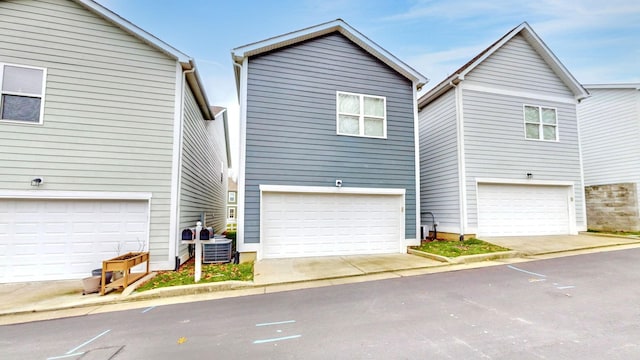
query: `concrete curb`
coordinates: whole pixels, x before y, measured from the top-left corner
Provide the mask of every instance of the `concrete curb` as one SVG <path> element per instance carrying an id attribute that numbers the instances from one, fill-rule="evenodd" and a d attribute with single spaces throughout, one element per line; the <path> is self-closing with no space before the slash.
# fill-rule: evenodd
<path id="1" fill-rule="evenodd" d="M 242 289 L 265 286 L 263 285 L 256 285 L 255 283 L 246 281 L 223 281 L 225 282 L 213 283 L 192 284 L 188 285 L 174 286 L 150 290 L 138 293 L 132 293 L 126 297 L 126 301 L 136 301 L 157 299 L 161 298 L 188 295 L 192 295 L 222 291 Z"/>
<path id="2" fill-rule="evenodd" d="M 581 232 L 578 234 L 583 235 L 592 236 L 609 237 L 618 238 L 622 238 L 640 241 L 640 235 L 621 235 L 604 233 L 586 232 Z"/>
<path id="3" fill-rule="evenodd" d="M 518 257 L 524 255 L 516 251 L 508 251 L 498 252 L 483 254 L 469 255 L 452 258 L 447 257 L 435 254 L 425 252 L 414 249 L 408 249 L 408 253 L 413 255 L 420 256 L 434 260 L 448 263 L 449 264 L 466 264 L 476 262 L 486 261 L 500 259 L 513 258 Z"/>
<path id="4" fill-rule="evenodd" d="M 438 261 L 447 263 L 451 263 L 450 258 L 442 256 L 435 254 L 425 252 L 414 249 L 409 248 L 407 252 L 410 254 L 427 258 Z"/>

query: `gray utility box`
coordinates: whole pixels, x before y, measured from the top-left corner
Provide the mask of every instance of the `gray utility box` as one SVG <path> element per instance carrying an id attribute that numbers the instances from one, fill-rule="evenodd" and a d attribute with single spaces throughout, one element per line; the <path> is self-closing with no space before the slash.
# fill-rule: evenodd
<path id="1" fill-rule="evenodd" d="M 216 239 L 215 241 L 202 244 L 203 247 L 202 260 L 203 263 L 224 263 L 231 262 L 232 256 L 232 240 L 228 239 Z"/>

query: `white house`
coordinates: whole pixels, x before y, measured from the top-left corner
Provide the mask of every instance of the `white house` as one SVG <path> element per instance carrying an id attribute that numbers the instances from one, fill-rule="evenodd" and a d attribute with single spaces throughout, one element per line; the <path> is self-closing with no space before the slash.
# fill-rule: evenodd
<path id="1" fill-rule="evenodd" d="M 187 258 L 187 247 L 180 245 L 180 230 L 202 219 L 214 228 L 223 229 L 225 224 L 228 147 L 224 132 L 212 115 L 194 60 L 92 0 L 46 1 L 0 1 L 0 78 L 2 102 L 0 106 L 0 237 L 0 282 L 67 279 L 86 277 L 105 260 L 126 252 L 144 250 L 150 252 L 152 269 L 173 269 Z"/>
<path id="2" fill-rule="evenodd" d="M 578 109 L 583 156 L 588 225 L 590 229 L 612 231 L 640 231 L 640 83 L 627 83 L 625 84 L 599 84 L 585 85 L 592 96 L 579 104 Z"/>
<path id="3" fill-rule="evenodd" d="M 435 216 L 439 233 L 450 237 L 573 234 L 586 229 L 584 196 L 576 104 L 589 95 L 527 23 L 521 23 L 418 99 L 420 126 L 420 199 L 423 224 L 432 225 L 431 214 Z"/>

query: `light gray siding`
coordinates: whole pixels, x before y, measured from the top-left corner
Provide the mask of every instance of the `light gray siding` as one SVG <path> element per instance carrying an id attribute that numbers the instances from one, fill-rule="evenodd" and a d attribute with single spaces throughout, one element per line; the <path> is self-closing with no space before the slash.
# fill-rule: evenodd
<path id="1" fill-rule="evenodd" d="M 588 89 L 592 96 L 584 100 L 578 107 L 583 158 L 585 186 L 633 182 L 640 183 L 640 91 L 633 89 Z"/>
<path id="2" fill-rule="evenodd" d="M 220 133 L 214 131 L 215 138 L 209 135 L 209 127 L 215 127 L 220 120 L 205 120 L 198 106 L 191 90 L 187 87 L 184 108 L 184 120 L 180 204 L 180 214 L 179 229 L 194 227 L 197 221 L 204 220 L 202 224 L 214 228 L 214 232 L 218 234 L 224 232 L 226 221 L 227 165 L 224 132 Z M 181 246 L 179 256 L 184 259 L 187 251 L 187 246 Z M 205 218 L 200 218 L 204 212 Z"/>
<path id="3" fill-rule="evenodd" d="M 336 32 L 325 36 L 249 59 L 248 76 L 245 179 L 245 243 L 259 242 L 259 184 L 269 184 L 310 186 L 334 186 L 336 179 L 342 179 L 345 187 L 406 188 L 406 238 L 415 238 L 416 213 L 414 124 L 412 83 Z M 387 140 L 336 135 L 336 91 L 352 92 L 387 97 Z"/>
<path id="4" fill-rule="evenodd" d="M 40 1 L 0 1 L 0 62 L 47 68 L 44 120 L 42 125 L 0 122 L 0 188 L 11 190 L 31 190 L 30 181 L 34 176 L 43 176 L 46 180 L 40 190 L 152 192 L 151 208 L 150 247 L 153 262 L 167 262 L 169 253 L 169 223 L 176 61 L 71 1 L 44 0 Z"/>
<path id="5" fill-rule="evenodd" d="M 465 156 L 468 211 L 468 225 L 477 227 L 476 178 L 526 179 L 527 172 L 532 173 L 535 180 L 567 181 L 574 182 L 576 217 L 578 227 L 584 226 L 584 215 L 583 187 L 581 176 L 576 109 L 574 104 L 561 103 L 524 98 L 512 97 L 482 92 L 463 90 L 464 99 L 463 104 L 465 135 Z M 559 142 L 525 140 L 523 109 L 524 104 L 557 108 Z"/>
<path id="6" fill-rule="evenodd" d="M 421 212 L 432 212 L 439 223 L 439 230 L 455 233 L 459 232 L 460 222 L 459 162 L 457 146 L 458 136 L 456 120 L 455 90 L 450 90 L 419 112 L 420 125 L 420 196 Z M 430 218 L 422 214 L 421 224 L 431 224 Z"/>
<path id="7" fill-rule="evenodd" d="M 572 92 L 560 79 L 547 64 L 540 55 L 536 52 L 522 35 L 517 35 L 486 59 L 464 78 L 467 84 L 480 84 L 486 86 L 550 95 L 573 98 Z"/>

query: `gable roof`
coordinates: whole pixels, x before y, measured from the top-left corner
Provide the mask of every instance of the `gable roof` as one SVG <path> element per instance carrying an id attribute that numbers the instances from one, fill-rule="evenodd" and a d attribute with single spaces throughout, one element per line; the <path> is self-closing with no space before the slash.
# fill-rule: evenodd
<path id="1" fill-rule="evenodd" d="M 206 120 L 211 120 L 214 118 L 209 106 L 205 90 L 196 68 L 195 60 L 187 55 L 151 34 L 142 29 L 103 6 L 92 0 L 72 0 L 95 14 L 110 22 L 121 29 L 168 56 L 169 58 L 174 59 L 179 62 L 183 70 L 194 70 L 186 73 L 186 78 L 188 83 L 193 91 L 199 107 Z"/>
<path id="2" fill-rule="evenodd" d="M 418 90 L 429 81 L 428 79 L 412 68 L 356 30 L 341 19 L 337 19 L 332 21 L 267 39 L 242 46 L 232 49 L 231 54 L 234 63 L 241 65 L 244 59 L 253 56 L 322 36 L 334 32 L 338 32 L 346 37 L 360 47 L 405 77 L 413 82 Z M 236 66 L 234 66 L 237 87 L 239 92 L 240 82 L 240 69 Z"/>
<path id="3" fill-rule="evenodd" d="M 419 110 L 435 99 L 436 99 L 464 79 L 466 75 L 472 71 L 486 59 L 493 54 L 518 34 L 522 35 L 525 39 L 540 56 L 551 69 L 572 92 L 576 100 L 581 100 L 589 96 L 587 91 L 573 76 L 533 30 L 527 22 L 523 22 L 511 30 L 450 75 L 432 89 L 419 98 L 418 104 Z"/>

